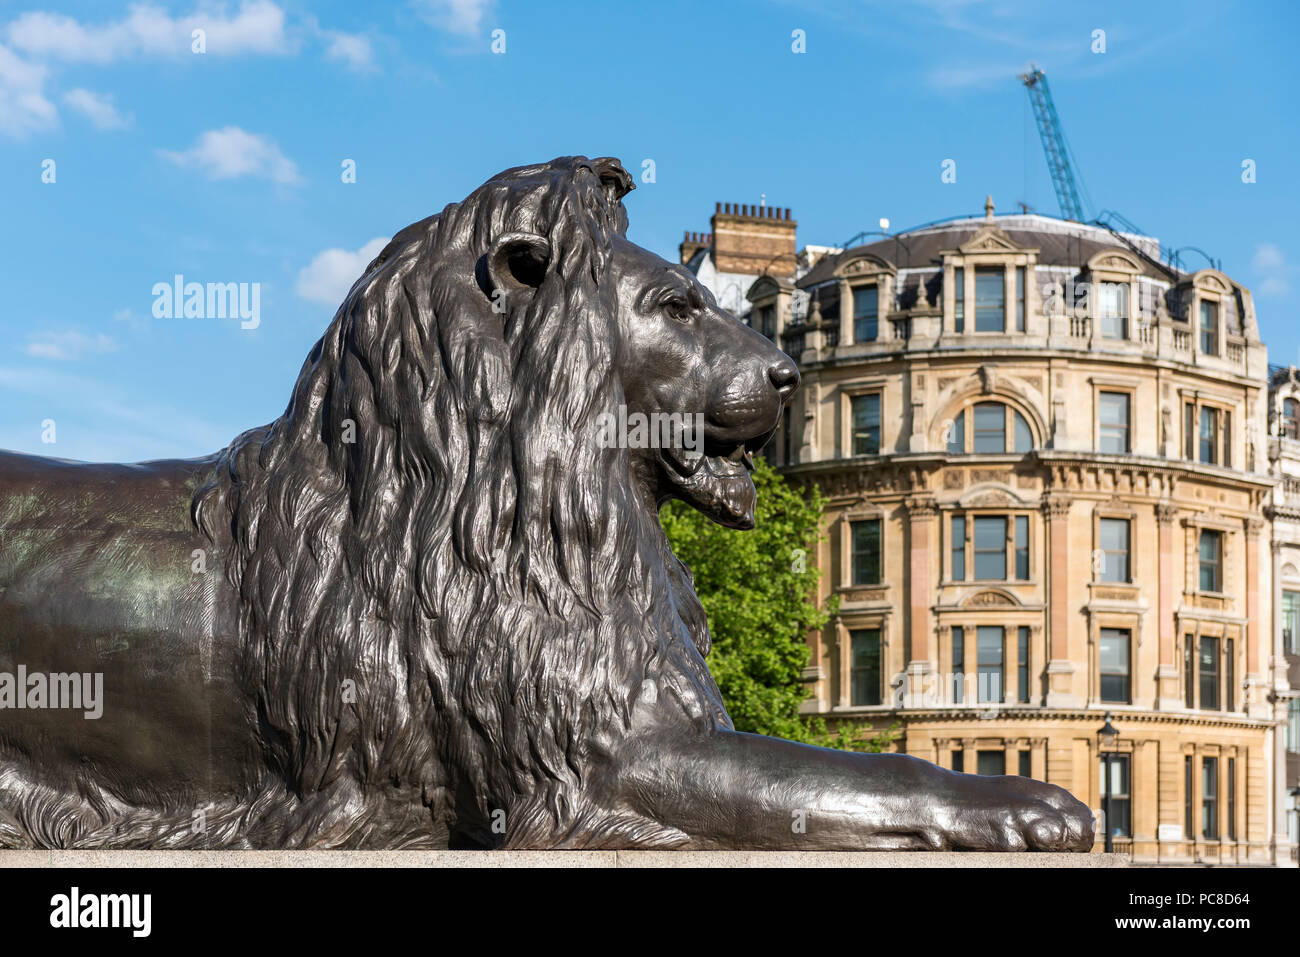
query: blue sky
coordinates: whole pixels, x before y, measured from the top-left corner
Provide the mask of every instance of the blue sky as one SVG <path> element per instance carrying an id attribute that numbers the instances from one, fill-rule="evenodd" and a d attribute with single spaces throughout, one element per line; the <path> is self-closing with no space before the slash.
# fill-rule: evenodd
<path id="1" fill-rule="evenodd" d="M 792 206 L 802 243 L 838 243 L 887 216 L 895 228 L 981 209 L 987 192 L 1005 212 L 1020 199 L 1049 214 L 1058 212 L 1024 91 L 1015 78 L 1031 59 L 1045 69 L 1094 208 L 1116 209 L 1167 244 L 1202 247 L 1252 290 L 1272 363 L 1300 362 L 1300 328 L 1289 305 L 1300 282 L 1297 3 L 1053 4 L 1030 0 L 932 0 L 928 2 L 551 4 L 447 0 L 379 4 L 282 2 L 0 3 L 0 442 L 0 447 L 69 458 L 124 461 L 205 454 L 282 412 L 299 366 L 370 253 L 398 229 L 459 199 L 498 169 L 564 154 L 618 155 L 636 175 L 650 158 L 656 175 L 628 198 L 632 239 L 673 259 L 683 229 L 705 230 L 715 200 Z M 155 319 L 153 286 L 180 273 L 189 281 L 259 283 L 260 324 L 245 330 L 237 319 Z M 957 183 L 940 182 L 943 160 L 957 161 Z M 1257 182 L 1241 183 L 1242 160 L 1255 160 Z M 206 53 L 191 52 L 193 29 L 205 30 Z M 341 182 L 341 163 L 356 161 L 356 183 Z M 805 31 L 806 53 L 792 52 L 792 30 Z M 55 443 L 42 443 L 44 420 L 55 421 Z M 505 53 L 492 52 L 493 30 L 504 30 Z M 1105 53 L 1092 52 L 1097 29 L 1105 31 Z M 41 179 L 53 159 L 54 183 Z"/>

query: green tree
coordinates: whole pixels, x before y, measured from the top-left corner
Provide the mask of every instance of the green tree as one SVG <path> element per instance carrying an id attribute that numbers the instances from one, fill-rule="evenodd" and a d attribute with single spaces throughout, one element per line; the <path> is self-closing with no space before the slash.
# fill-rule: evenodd
<path id="1" fill-rule="evenodd" d="M 854 722 L 841 722 L 832 730 L 820 716 L 800 716 L 798 708 L 808 691 L 800 676 L 809 659 L 806 632 L 823 627 L 838 608 L 835 598 L 820 606 L 815 599 L 820 573 L 813 560 L 815 547 L 822 538 L 823 497 L 815 488 L 806 493 L 777 474 L 764 460 L 757 458 L 752 476 L 758 492 L 755 530 L 739 531 L 722 528 L 681 502 L 672 502 L 661 510 L 661 520 L 677 556 L 691 568 L 713 637 L 708 661 L 736 729 L 849 750 L 882 751 L 890 746 L 896 725 L 877 733 Z"/>

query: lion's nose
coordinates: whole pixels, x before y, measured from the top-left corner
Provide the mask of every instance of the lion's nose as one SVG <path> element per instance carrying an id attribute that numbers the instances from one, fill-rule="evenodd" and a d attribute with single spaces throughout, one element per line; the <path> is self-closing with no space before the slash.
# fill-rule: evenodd
<path id="1" fill-rule="evenodd" d="M 800 376 L 794 364 L 788 357 L 782 356 L 781 360 L 769 367 L 768 372 L 769 379 L 777 390 L 783 403 L 788 401 L 800 384 Z"/>

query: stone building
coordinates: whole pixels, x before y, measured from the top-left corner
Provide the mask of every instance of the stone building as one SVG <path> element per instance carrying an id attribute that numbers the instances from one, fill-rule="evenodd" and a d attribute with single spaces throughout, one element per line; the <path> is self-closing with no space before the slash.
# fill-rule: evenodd
<path id="1" fill-rule="evenodd" d="M 749 321 L 798 359 L 805 381 L 769 453 L 790 478 L 819 486 L 828 498 L 828 539 L 820 548 L 823 596 L 838 595 L 841 612 L 824 631 L 813 635 L 807 711 L 882 728 L 899 721 L 898 749 L 969 772 L 1023 774 L 1060 784 L 1100 810 L 1104 788 L 1098 732 L 1108 712 L 1119 735 L 1110 755 L 1111 829 L 1118 847 L 1143 861 L 1237 863 L 1273 860 L 1275 731 L 1272 557 L 1263 506 L 1271 501 L 1267 362 L 1249 290 L 1214 268 L 1182 273 L 1162 263 L 1157 240 L 1037 215 L 994 215 L 991 198 L 983 216 L 946 221 L 824 256 L 801 271 L 761 275 L 748 288 Z"/>
<path id="2" fill-rule="evenodd" d="M 1283 837 L 1287 845 L 1280 853 L 1289 852 L 1290 861 L 1295 864 L 1300 843 L 1300 372 L 1294 366 L 1270 370 L 1270 458 L 1276 483 L 1271 502 L 1266 511 L 1272 527 L 1273 616 L 1274 705 L 1282 730 L 1275 742 L 1275 803 L 1278 810 L 1275 826 L 1280 845 Z"/>

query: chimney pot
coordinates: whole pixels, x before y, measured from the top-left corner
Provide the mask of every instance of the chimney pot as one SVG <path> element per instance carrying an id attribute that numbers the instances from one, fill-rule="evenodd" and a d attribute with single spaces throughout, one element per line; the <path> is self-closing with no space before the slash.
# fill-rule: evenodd
<path id="1" fill-rule="evenodd" d="M 715 212 L 722 212 L 722 203 L 719 201 L 715 203 Z"/>

